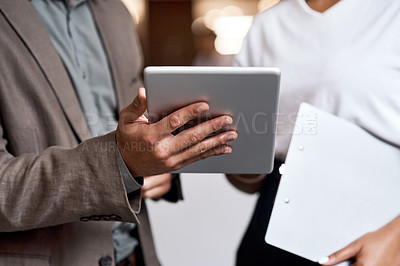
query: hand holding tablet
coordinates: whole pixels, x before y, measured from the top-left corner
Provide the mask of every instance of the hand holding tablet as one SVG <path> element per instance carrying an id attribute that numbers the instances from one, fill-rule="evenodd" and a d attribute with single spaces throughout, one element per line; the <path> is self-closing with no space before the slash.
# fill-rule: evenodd
<path id="1" fill-rule="evenodd" d="M 229 131 L 218 134 L 208 138 L 206 137 L 227 126 L 231 125 L 233 121 L 231 117 L 227 115 L 220 116 L 184 131 L 176 135 L 170 134 L 175 130 L 209 110 L 209 105 L 203 102 L 193 103 L 178 110 L 167 116 L 156 123 L 152 124 L 148 124 L 147 118 L 143 116 L 146 109 L 146 98 L 143 87 L 131 105 L 128 106 L 121 111 L 120 121 L 116 133 L 116 137 L 119 150 L 128 168 L 133 176 L 141 176 L 152 175 L 166 172 L 175 171 L 189 164 L 212 156 L 231 153 L 231 148 L 226 144 L 236 139 L 238 134 L 234 131 Z"/>

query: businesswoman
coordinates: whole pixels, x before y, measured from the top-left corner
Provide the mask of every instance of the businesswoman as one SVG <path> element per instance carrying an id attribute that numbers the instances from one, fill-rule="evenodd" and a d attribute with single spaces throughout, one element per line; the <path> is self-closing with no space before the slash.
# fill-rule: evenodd
<path id="1" fill-rule="evenodd" d="M 237 265 L 313 265 L 317 264 L 265 244 L 264 238 L 280 178 L 277 169 L 285 159 L 294 125 L 297 110 L 301 102 L 306 102 L 361 126 L 387 142 L 400 147 L 400 0 L 284 0 L 275 6 L 257 16 L 236 61 L 238 66 L 278 66 L 282 71 L 280 105 L 276 143 L 276 160 L 274 172 L 266 177 L 261 175 L 228 175 L 228 179 L 237 187 L 250 193 L 258 191 L 260 196 L 251 221 L 237 254 Z M 320 264 L 334 265 L 344 260 L 351 259 L 355 261 L 355 265 L 400 265 L 400 216 L 379 230 L 367 234 L 336 253 L 321 259 Z"/>

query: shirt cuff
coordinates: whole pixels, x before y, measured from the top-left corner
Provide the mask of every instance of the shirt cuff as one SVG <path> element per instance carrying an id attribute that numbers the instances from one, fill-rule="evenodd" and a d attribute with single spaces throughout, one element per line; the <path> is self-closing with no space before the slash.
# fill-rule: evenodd
<path id="1" fill-rule="evenodd" d="M 119 148 L 118 151 L 118 158 L 120 171 L 123 178 L 124 185 L 126 190 L 128 194 L 135 191 L 140 189 L 143 185 L 143 177 L 138 177 L 134 178 L 131 174 L 124 161 L 120 153 Z"/>

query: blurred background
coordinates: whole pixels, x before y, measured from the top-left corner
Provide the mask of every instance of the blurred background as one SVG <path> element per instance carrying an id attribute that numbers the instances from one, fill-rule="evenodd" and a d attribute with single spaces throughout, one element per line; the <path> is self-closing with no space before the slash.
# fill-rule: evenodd
<path id="1" fill-rule="evenodd" d="M 152 0 L 123 0 L 134 18 L 142 45 L 147 65 L 227 65 L 231 63 L 233 56 L 239 52 L 244 38 L 251 24 L 254 15 L 276 4 L 280 0 Z"/>
<path id="2" fill-rule="evenodd" d="M 276 4 L 280 0 L 123 0 L 135 20 L 145 57 L 145 66 L 181 65 L 218 66 L 231 65 L 235 55 L 240 51 L 243 40 L 256 14 L 265 10 Z M 183 174 L 181 179 L 185 201 L 175 204 L 163 202 L 147 201 L 157 250 L 163 266 L 211 266 L 234 265 L 236 251 L 252 214 L 256 200 L 256 195 L 247 195 L 233 188 L 222 174 Z"/>

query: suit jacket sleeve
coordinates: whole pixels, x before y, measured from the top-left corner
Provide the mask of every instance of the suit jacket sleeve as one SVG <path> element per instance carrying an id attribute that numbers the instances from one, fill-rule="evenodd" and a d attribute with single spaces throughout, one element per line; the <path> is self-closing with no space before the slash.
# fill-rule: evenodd
<path id="1" fill-rule="evenodd" d="M 93 220 L 120 220 L 128 222 L 138 222 L 136 214 L 140 209 L 141 196 L 140 189 L 131 193 L 128 200 L 119 168 L 116 142 L 114 133 L 84 141 L 75 148 L 69 149 L 58 147 L 50 147 L 38 155 L 32 154 L 25 154 L 15 157 L 7 151 L 7 141 L 4 137 L 3 130 L 0 125 L 0 179 L 1 185 L 0 190 L 0 232 L 18 231 L 51 226 L 73 222 Z"/>

